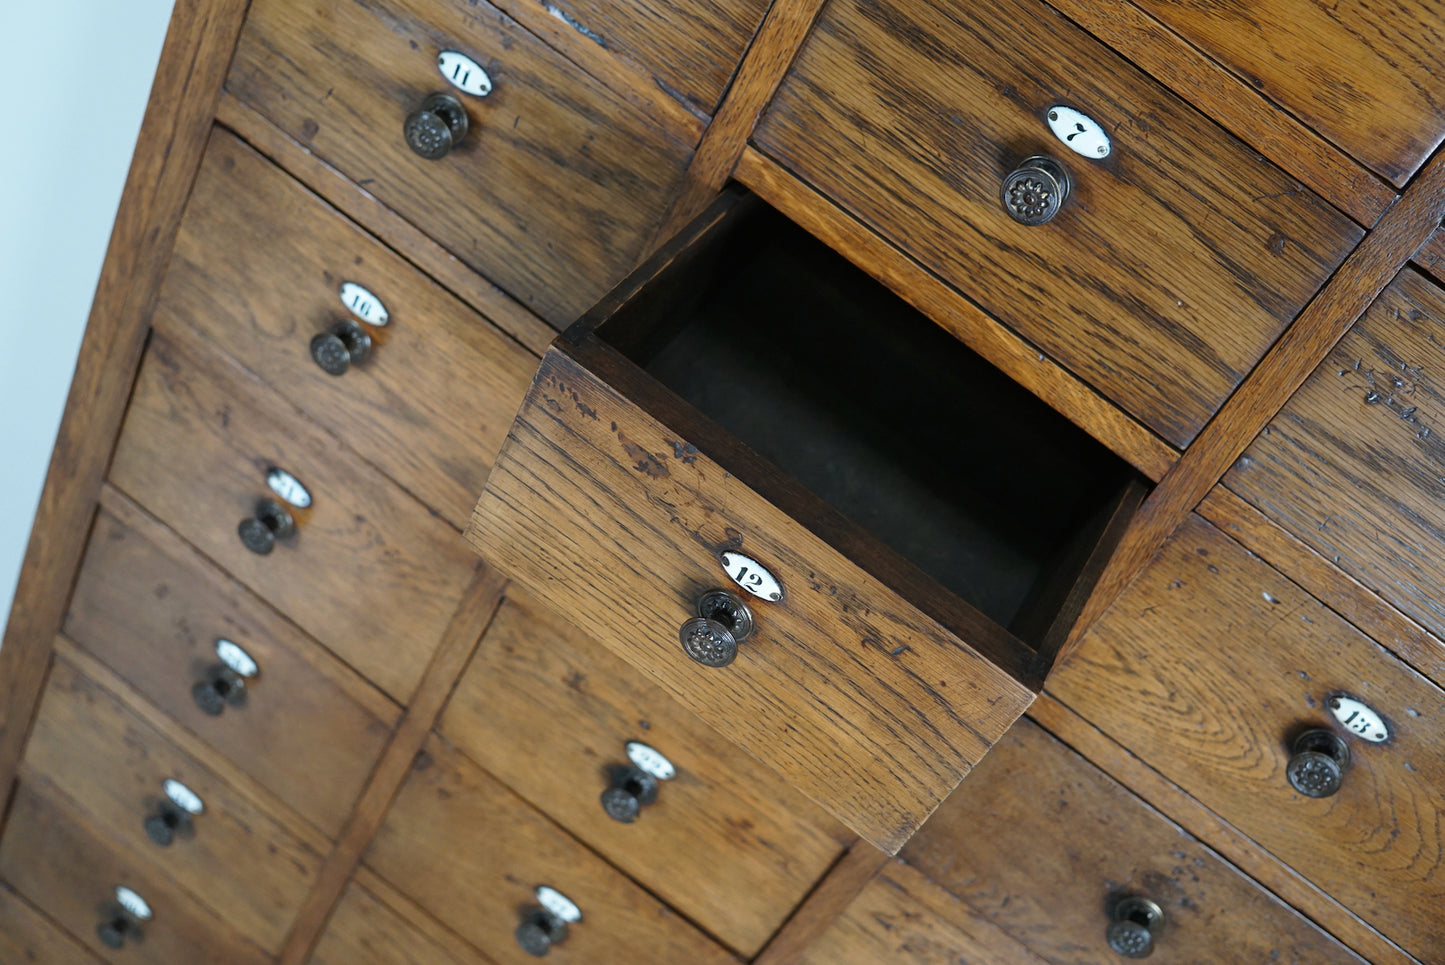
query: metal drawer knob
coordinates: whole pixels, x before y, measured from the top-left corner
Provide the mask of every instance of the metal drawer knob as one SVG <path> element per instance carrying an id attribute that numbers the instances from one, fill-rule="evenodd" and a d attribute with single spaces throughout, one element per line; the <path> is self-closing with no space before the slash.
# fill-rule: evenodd
<path id="1" fill-rule="evenodd" d="M 657 778 L 635 766 L 619 766 L 613 770 L 611 785 L 601 794 L 601 803 L 608 816 L 621 823 L 631 823 L 636 820 L 642 807 L 653 803 L 658 797 L 659 783 Z"/>
<path id="2" fill-rule="evenodd" d="M 160 803 L 155 811 L 144 820 L 144 829 L 149 839 L 158 846 L 167 847 L 171 845 L 177 835 L 189 836 L 193 829 L 191 814 L 167 799 Z"/>
<path id="3" fill-rule="evenodd" d="M 242 520 L 238 526 L 238 535 L 247 549 L 259 555 L 266 555 L 272 552 L 277 540 L 287 538 L 295 532 L 295 524 L 292 515 L 280 502 L 265 496 L 258 501 L 254 514 Z"/>
<path id="4" fill-rule="evenodd" d="M 679 638 L 685 653 L 691 659 L 706 666 L 718 668 L 728 666 L 736 658 L 738 645 L 749 637 L 754 627 L 753 617 L 747 605 L 735 595 L 725 590 L 712 590 L 700 596 L 696 608 L 697 616 L 685 622 L 679 632 Z"/>
<path id="5" fill-rule="evenodd" d="M 1141 896 L 1129 896 L 1122 899 L 1115 905 L 1106 934 L 1110 948 L 1121 956 L 1129 958 L 1143 958 L 1152 953 L 1154 938 L 1162 926 L 1164 919 L 1163 909 L 1156 903 Z"/>
<path id="6" fill-rule="evenodd" d="M 246 703 L 246 680 L 225 664 L 216 664 L 208 669 L 204 679 L 193 686 L 192 691 L 193 698 L 198 707 L 209 716 L 220 716 L 227 706 L 240 707 Z"/>
<path id="7" fill-rule="evenodd" d="M 102 918 L 96 929 L 97 937 L 106 948 L 121 949 L 127 940 L 140 941 L 144 938 L 140 923 L 152 919 L 151 907 L 135 892 L 125 886 L 118 886 L 115 890 L 115 901 L 101 906 Z"/>
<path id="8" fill-rule="evenodd" d="M 1329 730 L 1311 729 L 1299 735 L 1292 744 L 1292 755 L 1287 767 L 1287 777 L 1292 787 L 1300 793 L 1309 797 L 1320 798 L 1332 795 L 1339 790 L 1351 757 L 1349 748 L 1343 739 Z"/>
<path id="9" fill-rule="evenodd" d="M 523 918 L 514 933 L 519 946 L 528 954 L 537 957 L 545 957 L 552 945 L 561 943 L 566 939 L 568 932 L 567 922 L 545 909 L 537 906 L 524 911 Z"/>
<path id="10" fill-rule="evenodd" d="M 469 120 L 465 108 L 457 98 L 445 93 L 434 93 L 425 100 L 420 108 L 405 119 L 404 136 L 407 144 L 414 153 L 427 160 L 438 160 L 444 158 L 466 135 L 469 129 Z"/>
<path id="11" fill-rule="evenodd" d="M 1029 227 L 1048 223 L 1059 211 L 1071 192 L 1072 182 L 1067 169 L 1055 159 L 1040 154 L 1025 159 L 1020 166 L 1005 177 L 1000 188 L 1000 199 L 1006 211 L 1016 221 Z"/>
<path id="12" fill-rule="evenodd" d="M 114 916 L 101 922 L 97 927 L 97 936 L 102 944 L 108 948 L 117 950 L 123 947 L 128 936 L 140 941 L 143 936 L 141 930 L 131 922 L 123 912 L 117 912 Z"/>
<path id="13" fill-rule="evenodd" d="M 322 370 L 332 376 L 343 376 L 353 364 L 361 364 L 368 356 L 372 347 L 372 338 L 358 323 L 348 320 L 335 322 L 324 332 L 318 334 L 310 341 L 310 352 L 313 359 Z"/>

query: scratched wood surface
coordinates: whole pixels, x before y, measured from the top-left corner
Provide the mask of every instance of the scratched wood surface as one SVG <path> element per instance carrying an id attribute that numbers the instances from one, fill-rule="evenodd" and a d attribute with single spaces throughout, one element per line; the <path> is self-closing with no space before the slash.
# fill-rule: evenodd
<path id="1" fill-rule="evenodd" d="M 1120 897 L 1137 893 L 1158 902 L 1167 919 L 1149 960 L 1162 963 L 1274 962 L 1304 965 L 1363 961 L 1207 848 L 1032 722 L 1020 721 L 900 855 L 903 860 L 966 903 L 974 914 L 1008 934 L 1047 962 L 1080 964 L 1118 961 L 1105 940 L 1109 912 Z"/>
<path id="2" fill-rule="evenodd" d="M 513 588 L 459 682 L 436 729 L 458 749 L 656 895 L 747 958 L 758 952 L 853 837 L 813 804 L 688 711 L 618 657 L 529 596 Z M 614 769 L 628 765 L 627 742 L 646 742 L 669 759 L 678 775 L 660 785 L 657 801 L 643 808 L 635 822 L 627 825 L 608 818 L 598 800 Z"/>
<path id="3" fill-rule="evenodd" d="M 432 0 L 380 0 L 340 5 L 323 0 L 255 0 L 227 80 L 228 89 L 412 223 L 422 226 L 455 255 L 557 327 L 569 323 L 633 266 L 673 200 L 692 147 L 670 136 L 484 0 L 461 4 Z M 437 54 L 449 48 L 465 52 L 488 70 L 494 90 L 481 99 L 464 95 L 472 132 L 442 161 L 427 161 L 410 152 L 402 137 L 403 120 L 431 93 L 451 89 L 437 70 Z"/>
<path id="4" fill-rule="evenodd" d="M 100 961 L 72 937 L 68 935 L 8 886 L 0 883 L 0 961 L 38 965 L 94 965 Z"/>
<path id="5" fill-rule="evenodd" d="M 1192 516 L 1049 680 L 1049 691 L 1170 780 L 1277 856 L 1422 961 L 1440 962 L 1445 942 L 1445 889 L 1438 870 L 1445 857 L 1438 816 L 1445 811 L 1445 748 L 1438 739 L 1445 716 L 1445 693 L 1200 518 Z M 1311 726 L 1338 727 L 1326 706 L 1327 697 L 1341 692 L 1361 699 L 1384 716 L 1392 732 L 1389 741 L 1376 745 L 1348 736 L 1353 760 L 1339 793 L 1313 800 L 1294 792 L 1285 776 L 1292 736 Z"/>
<path id="6" fill-rule="evenodd" d="M 901 4 L 890 0 L 835 0 L 819 21 L 753 136 L 760 148 L 869 224 L 1172 443 L 1186 445 L 1361 237 L 1359 227 L 1043 4 L 1030 0 L 968 5 Z M 1027 228 L 1009 219 L 998 199 L 1001 178 L 1027 156 L 1042 153 L 1060 158 L 1075 180 L 1073 195 L 1049 225 Z M 1050 134 L 1044 115 L 1057 103 L 1081 108 L 1110 132 L 1114 150 L 1101 162 L 1070 152 Z"/>
<path id="7" fill-rule="evenodd" d="M 1445 520 L 1445 387 L 1439 379 L 1445 352 L 1445 294 L 1427 278 L 1408 268 L 1387 288 L 1245 452 L 1224 479 L 1224 484 L 1351 576 L 1385 598 L 1438 637 L 1445 635 Z"/>
<path id="8" fill-rule="evenodd" d="M 461 530 L 537 364 L 534 356 L 226 131 L 213 134 L 184 218 L 153 323 L 163 333 L 188 324 Z M 310 357 L 310 340 L 334 323 L 351 317 L 338 293 L 345 282 L 360 284 L 380 300 L 390 316 L 386 326 L 363 326 L 374 341 L 370 356 L 339 378 L 324 373 Z"/>
<path id="9" fill-rule="evenodd" d="M 220 356 L 189 328 L 152 338 L 109 474 L 113 483 L 396 700 L 406 703 L 478 563 L 448 526 L 232 362 Z M 245 549 L 236 532 L 239 521 L 253 513 L 258 499 L 271 494 L 265 479 L 270 467 L 281 467 L 306 485 L 313 499 L 309 510 L 295 510 L 297 532 L 264 557 Z"/>

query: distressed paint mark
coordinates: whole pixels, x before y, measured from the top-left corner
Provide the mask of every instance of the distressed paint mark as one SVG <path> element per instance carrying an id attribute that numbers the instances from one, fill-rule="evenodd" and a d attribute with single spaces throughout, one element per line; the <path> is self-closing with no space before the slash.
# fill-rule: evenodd
<path id="1" fill-rule="evenodd" d="M 666 440 L 673 450 L 674 457 L 689 465 L 695 464 L 697 460 L 698 450 L 695 446 L 689 443 L 683 443 L 671 440 Z"/>
<path id="2" fill-rule="evenodd" d="M 542 5 L 548 14 L 569 26 L 588 39 L 607 49 L 608 45 L 605 39 L 599 34 L 589 28 L 584 24 L 554 4 L 544 0 Z"/>
<path id="3" fill-rule="evenodd" d="M 666 456 L 661 455 L 655 456 L 640 445 L 627 438 L 623 432 L 617 432 L 618 439 L 629 458 L 635 460 L 634 469 L 652 478 L 664 478 L 670 476 L 670 472 L 665 464 Z"/>

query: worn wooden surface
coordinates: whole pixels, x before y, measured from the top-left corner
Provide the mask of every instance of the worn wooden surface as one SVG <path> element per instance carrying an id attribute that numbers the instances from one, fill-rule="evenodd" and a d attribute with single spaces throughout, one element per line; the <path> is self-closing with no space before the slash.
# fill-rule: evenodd
<path id="1" fill-rule="evenodd" d="M 1422 960 L 1437 961 L 1445 940 L 1445 893 L 1437 874 L 1445 846 L 1436 830 L 1445 804 L 1445 750 L 1438 738 L 1445 711 L 1445 693 L 1196 516 L 1191 518 L 1050 680 L 1049 691 L 1154 768 Z M 1306 798 L 1293 791 L 1285 776 L 1291 738 L 1309 726 L 1336 727 L 1325 703 L 1337 692 L 1360 698 L 1384 716 L 1392 730 L 1389 742 L 1375 745 L 1350 737 L 1353 762 L 1337 795 L 1321 799 Z"/>
<path id="2" fill-rule="evenodd" d="M 852 836 L 805 798 L 706 725 L 618 657 L 537 602 L 514 590 L 498 613 L 457 687 L 436 729 L 459 750 L 656 895 L 745 957 L 754 955 L 825 872 Z M 609 819 L 599 801 L 612 769 L 629 765 L 625 744 L 636 739 L 663 753 L 679 771 L 630 825 Z"/>
<path id="3" fill-rule="evenodd" d="M 753 960 L 754 965 L 792 965 L 797 962 L 889 861 L 889 855 L 858 839 L 847 853 L 835 864 L 826 877 L 795 910 L 781 930 L 773 938 L 761 954 Z"/>
<path id="4" fill-rule="evenodd" d="M 878 0 L 835 0 L 813 30 L 753 137 L 761 149 L 858 216 L 1173 444 L 1188 444 L 1360 238 L 1360 228 L 1043 4 L 1031 0 L 949 7 Z M 1045 227 L 1015 224 L 998 200 L 1000 180 L 1027 156 L 1042 153 L 1060 158 L 1074 180 L 1073 195 Z M 1081 158 L 1051 135 L 1044 115 L 1060 102 L 1083 109 L 1111 135 L 1114 150 L 1103 162 Z"/>
<path id="5" fill-rule="evenodd" d="M 568 324 L 632 266 L 671 203 L 692 150 L 613 97 L 610 93 L 483 0 L 461 5 L 428 0 L 405 0 L 338 6 L 321 0 L 256 0 L 226 84 L 228 89 L 488 278 L 554 325 Z M 485 99 L 464 96 L 472 130 L 453 154 L 436 163 L 415 156 L 402 140 L 402 122 L 431 92 L 451 89 L 436 68 L 437 53 L 448 48 L 464 51 L 487 69 L 495 87 Z"/>
<path id="6" fill-rule="evenodd" d="M 219 753 L 252 776 L 330 837 L 338 835 L 401 711 L 355 673 L 223 573 L 118 492 L 108 489 L 65 622 L 65 633 Z M 218 661 L 214 644 L 223 637 L 239 645 L 259 664 L 260 674 L 248 683 L 245 707 L 229 707 L 219 716 L 206 715 L 196 704 L 190 691 Z"/>
<path id="7" fill-rule="evenodd" d="M 23 562 L 0 648 L 0 793 L 8 794 L 43 681 L 55 633 L 59 627 L 145 340 L 150 311 L 164 272 L 184 203 L 206 142 L 219 88 L 249 0 L 200 0 L 175 6 L 120 204 Z"/>
<path id="8" fill-rule="evenodd" d="M 126 840 L 134 851 L 150 849 L 153 860 L 173 880 L 270 953 L 277 950 L 320 866 L 321 853 L 264 809 L 264 805 L 230 786 L 204 764 L 170 742 L 170 735 L 133 713 L 119 697 L 57 657 L 26 751 L 22 773 L 45 777 L 84 810 L 105 833 Z M 164 850 L 148 839 L 143 824 L 165 798 L 162 786 L 167 779 L 178 780 L 201 798 L 206 810 L 194 819 L 192 835 L 180 835 Z"/>
<path id="9" fill-rule="evenodd" d="M 1388 287 L 1241 456 L 1223 482 L 1322 556 L 1400 609 L 1437 638 L 1445 634 L 1445 512 L 1440 503 L 1445 486 L 1445 390 L 1436 371 L 1445 355 L 1445 293 L 1426 277 L 1407 269 Z M 1430 648 L 1435 662 L 1445 661 L 1445 647 L 1436 640 Z"/>
<path id="10" fill-rule="evenodd" d="M 447 525 L 231 362 L 212 353 L 191 330 L 175 329 L 172 339 L 153 336 L 109 475 L 118 487 L 398 701 L 407 702 L 477 562 Z M 314 501 L 310 510 L 294 510 L 298 531 L 264 557 L 245 549 L 236 533 L 239 521 L 253 513 L 258 498 L 272 495 L 264 478 L 271 467 L 279 466 L 306 485 Z"/>
<path id="11" fill-rule="evenodd" d="M 571 927 L 567 940 L 551 949 L 549 960 L 597 965 L 649 962 L 721 963 L 735 960 L 662 904 L 639 888 L 439 738 L 431 737 L 417 757 L 408 778 L 365 858 L 367 866 L 501 965 L 524 965 L 532 960 L 512 938 L 523 909 L 536 904 L 534 889 L 543 884 L 559 890 L 579 907 L 584 919 Z"/>
<path id="12" fill-rule="evenodd" d="M 1128 894 L 1143 894 L 1165 910 L 1166 922 L 1150 960 L 1163 963 L 1273 961 L 1294 965 L 1361 960 L 1037 726 L 1025 720 L 1008 733 L 961 788 L 905 848 L 901 858 L 966 903 L 976 915 L 1020 941 L 1041 958 L 1057 963 L 1113 961 L 1105 936 L 1111 902 Z"/>
<path id="13" fill-rule="evenodd" d="M 278 965 L 300 965 L 305 962 L 327 922 L 328 917 L 358 865 L 362 855 L 381 824 L 416 755 L 497 608 L 506 583 L 493 569 L 484 566 L 474 575 L 440 639 L 408 709 L 377 764 L 340 838 L 326 859 L 319 876 L 304 903 L 277 961 Z"/>
<path id="14" fill-rule="evenodd" d="M 172 965 L 202 962 L 217 965 L 263 965 L 271 960 L 250 938 L 198 902 L 194 896 L 167 876 L 160 865 L 101 831 L 48 782 L 20 782 L 0 847 L 0 877 L 100 958 L 116 965 Z M 115 904 L 115 887 L 122 885 L 133 889 L 151 906 L 154 918 L 142 926 L 144 938 L 116 951 L 100 944 L 96 931 L 105 908 Z"/>
<path id="15" fill-rule="evenodd" d="M 435 933 L 442 928 L 422 915 L 420 920 L 407 917 L 355 881 L 347 887 L 331 916 L 326 929 L 309 961 L 311 965 L 396 965 L 402 961 L 410 965 L 489 965 L 490 960 L 466 947 L 453 936 L 450 941 L 439 940 Z"/>
<path id="16" fill-rule="evenodd" d="M 536 358 L 371 237 L 366 235 L 230 134 L 217 131 L 197 178 L 153 324 L 167 334 L 183 323 L 195 329 L 461 530 L 535 369 Z M 384 327 L 362 325 L 374 341 L 370 356 L 340 377 L 328 375 L 310 358 L 310 339 L 337 321 L 351 318 L 337 293 L 345 281 L 362 285 L 384 304 L 391 318 Z"/>
<path id="17" fill-rule="evenodd" d="M 1414 263 L 1430 273 L 1437 279 L 1445 275 L 1445 230 L 1437 229 L 1413 256 Z"/>
<path id="18" fill-rule="evenodd" d="M 1417 961 L 1316 885 L 1192 797 L 1089 722 L 1047 693 L 1041 694 L 1028 710 L 1029 717 L 1150 805 L 1160 811 L 1236 867 L 1332 934 L 1374 965 L 1416 965 Z"/>
<path id="19" fill-rule="evenodd" d="M 0 883 L 0 961 L 36 965 L 94 965 L 100 961 L 73 938 L 68 935 L 6 885 Z"/>
<path id="20" fill-rule="evenodd" d="M 1389 186 L 1289 113 L 1275 109 L 1268 101 L 1269 92 L 1219 64 L 1135 4 L 1092 0 L 1058 0 L 1050 4 L 1193 105 L 1365 227 L 1371 227 L 1398 196 Z M 1145 1 L 1143 5 L 1158 13 L 1166 6 Z"/>
<path id="21" fill-rule="evenodd" d="M 627 619 L 590 621 L 598 640 L 650 676 L 670 694 L 879 848 L 895 852 L 1032 699 L 1026 688 L 724 470 L 707 455 L 555 348 L 547 356 L 481 499 L 468 536 L 475 548 L 564 614 L 627 613 Z M 732 665 L 718 671 L 691 663 L 677 642 L 678 627 L 693 614 L 696 597 L 728 582 L 716 556 L 723 549 L 737 549 L 767 566 L 784 585 L 784 600 L 756 602 L 757 628 Z"/>
<path id="22" fill-rule="evenodd" d="M 751 147 L 744 152 L 736 171 L 736 178 L 774 207 L 865 270 L 965 343 L 969 348 L 1095 437 L 1150 478 L 1158 480 L 1179 457 L 1173 448 L 1059 365 L 844 211 Z"/>
<path id="23" fill-rule="evenodd" d="M 1437 27 L 1445 17 L 1445 5 L 1435 0 L 1419 0 L 1406 4 L 1328 6 L 1309 0 L 1271 0 L 1267 3 L 1232 0 L 1206 5 L 1177 4 L 1158 0 L 1135 1 L 1187 41 L 1216 59 L 1290 113 L 1399 186 L 1403 186 L 1445 137 L 1445 55 L 1439 49 Z"/>

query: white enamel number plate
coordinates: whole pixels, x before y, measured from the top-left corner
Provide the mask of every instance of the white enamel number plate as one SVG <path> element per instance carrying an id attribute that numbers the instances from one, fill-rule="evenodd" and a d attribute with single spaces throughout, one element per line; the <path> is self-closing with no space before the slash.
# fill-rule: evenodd
<path id="1" fill-rule="evenodd" d="M 775 577 L 757 561 L 736 552 L 725 552 L 720 555 L 721 562 L 728 576 L 738 585 L 749 593 L 759 598 L 777 602 L 783 598 L 783 589 Z"/>
<path id="2" fill-rule="evenodd" d="M 273 468 L 268 471 L 266 479 L 268 485 L 279 498 L 296 508 L 308 508 L 311 504 L 311 496 L 306 488 L 293 476 L 284 470 L 277 468 Z"/>
<path id="3" fill-rule="evenodd" d="M 192 815 L 200 815 L 204 809 L 203 802 L 196 794 L 183 784 L 175 780 L 165 780 L 163 787 L 166 796 L 177 806 Z"/>
<path id="4" fill-rule="evenodd" d="M 485 97 L 492 89 L 492 83 L 488 74 L 478 63 L 468 56 L 457 51 L 442 51 L 438 58 L 438 68 L 445 79 L 459 90 L 472 96 Z"/>
<path id="5" fill-rule="evenodd" d="M 118 886 L 115 890 L 116 900 L 126 912 L 138 920 L 143 921 L 150 920 L 153 916 L 152 910 L 146 901 L 139 896 L 135 891 L 123 886 Z"/>
<path id="6" fill-rule="evenodd" d="M 224 664 L 241 677 L 246 678 L 254 677 L 258 672 L 258 665 L 240 646 L 223 638 L 216 641 L 215 648 L 218 657 Z"/>
<path id="7" fill-rule="evenodd" d="M 1110 140 L 1098 123 L 1077 110 L 1061 105 L 1050 108 L 1047 116 L 1051 131 L 1069 149 L 1082 156 L 1097 160 L 1108 156 L 1111 150 Z"/>
<path id="8" fill-rule="evenodd" d="M 626 746 L 626 751 L 630 760 L 641 770 L 662 781 L 667 781 L 676 777 L 676 770 L 673 764 L 662 754 L 648 745 L 637 741 L 630 741 Z"/>
<path id="9" fill-rule="evenodd" d="M 385 326 L 389 320 L 389 314 L 380 299 L 367 289 L 353 282 L 344 282 L 339 293 L 341 301 L 346 308 L 361 321 L 378 327 Z"/>
<path id="10" fill-rule="evenodd" d="M 569 923 L 575 923 L 582 920 L 582 913 L 575 903 L 553 888 L 546 886 L 539 886 L 535 891 L 538 902 L 549 912 L 558 918 Z"/>
<path id="11" fill-rule="evenodd" d="M 1329 699 L 1329 708 L 1334 716 L 1346 729 L 1370 742 L 1382 742 L 1388 738 L 1389 733 L 1382 717 L 1374 710 L 1359 700 L 1344 696 L 1334 696 Z"/>

